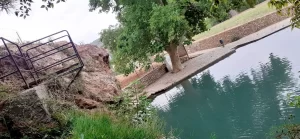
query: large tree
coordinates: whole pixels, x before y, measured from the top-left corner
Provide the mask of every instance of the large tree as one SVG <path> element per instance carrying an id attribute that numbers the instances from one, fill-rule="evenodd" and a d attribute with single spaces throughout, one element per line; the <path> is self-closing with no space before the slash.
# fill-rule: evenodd
<path id="1" fill-rule="evenodd" d="M 213 2 L 209 0 L 133 0 L 122 1 L 116 0 L 112 1 L 106 0 L 90 0 L 90 10 L 95 10 L 99 7 L 99 12 L 104 12 L 113 11 L 117 13 L 122 31 L 117 38 L 116 48 L 113 53 L 114 57 L 115 68 L 118 72 L 127 74 L 133 71 L 138 66 L 146 66 L 150 64 L 149 57 L 159 54 L 166 51 L 170 56 L 173 67 L 173 72 L 178 72 L 183 68 L 177 53 L 177 46 L 181 45 L 192 40 L 193 35 L 197 34 L 206 30 L 206 26 L 204 22 L 205 18 L 210 17 L 210 9 Z"/>

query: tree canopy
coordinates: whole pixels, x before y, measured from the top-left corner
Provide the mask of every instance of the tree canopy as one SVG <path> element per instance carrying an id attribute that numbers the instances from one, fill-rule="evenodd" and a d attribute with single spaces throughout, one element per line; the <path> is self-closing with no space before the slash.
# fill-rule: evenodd
<path id="1" fill-rule="evenodd" d="M 111 51 L 116 51 L 117 47 L 117 41 L 118 37 L 121 33 L 122 32 L 122 28 L 118 25 L 112 26 L 112 25 L 107 29 L 103 29 L 100 33 L 100 41 L 104 44 L 104 48 L 109 49 Z"/>
<path id="2" fill-rule="evenodd" d="M 149 57 L 154 56 L 158 59 L 160 59 L 162 52 L 166 51 L 170 56 L 174 72 L 179 72 L 182 68 L 180 60 L 177 54 L 177 46 L 191 43 L 193 36 L 207 30 L 205 19 L 213 17 L 215 18 L 220 22 L 228 19 L 228 12 L 232 9 L 238 9 L 247 4 L 251 5 L 252 8 L 257 2 L 256 0 L 89 0 L 90 11 L 98 10 L 101 13 L 110 11 L 116 13 L 119 21 L 120 25 L 106 29 L 101 32 L 101 39 L 106 47 L 110 48 L 114 56 L 113 61 L 117 72 L 128 74 L 133 71 L 137 67 L 148 67 L 151 62 L 149 61 Z"/>
<path id="3" fill-rule="evenodd" d="M 213 1 L 209 0 L 133 0 L 123 1 L 115 0 L 111 1 L 107 0 L 90 0 L 90 10 L 95 10 L 99 7 L 99 12 L 105 12 L 112 11 L 117 13 L 120 24 L 118 28 L 122 28 L 122 32 L 118 29 L 110 29 L 102 31 L 102 35 L 109 30 L 119 35 L 113 39 L 115 41 L 106 44 L 113 44 L 113 62 L 117 71 L 118 72 L 128 74 L 133 71 L 137 67 L 146 67 L 150 65 L 149 57 L 160 54 L 164 51 L 168 52 L 171 58 L 173 68 L 175 72 L 180 71 L 182 67 L 177 54 L 177 46 L 191 41 L 194 35 L 206 30 L 205 18 L 212 16 L 210 11 Z M 106 38 L 105 36 L 100 38 Z"/>
<path id="4" fill-rule="evenodd" d="M 293 14 L 292 17 L 291 21 L 292 23 L 292 27 L 295 27 L 300 28 L 300 0 L 270 0 L 269 5 L 275 7 L 280 14 L 284 8 L 289 7 L 288 9 L 288 13 L 289 15 Z"/>
<path id="5" fill-rule="evenodd" d="M 16 16 L 22 17 L 25 18 L 30 15 L 31 9 L 32 11 L 31 6 L 33 2 L 34 4 L 34 0 L 0 0 L 0 11 L 6 11 L 8 13 L 13 10 Z M 60 3 L 60 2 L 64 2 L 67 0 L 42 0 L 43 4 L 42 3 L 41 8 L 45 8 L 43 9 L 47 10 L 51 8 L 54 8 L 54 5 Z"/>

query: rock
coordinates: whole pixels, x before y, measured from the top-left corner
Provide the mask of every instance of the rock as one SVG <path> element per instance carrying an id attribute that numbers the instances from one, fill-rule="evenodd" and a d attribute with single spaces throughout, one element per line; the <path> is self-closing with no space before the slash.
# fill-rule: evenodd
<path id="1" fill-rule="evenodd" d="M 109 63 L 109 54 L 104 48 L 100 48 L 93 45 L 78 45 L 77 48 L 79 54 L 84 64 L 84 67 L 77 81 L 82 87 L 80 93 L 83 98 L 90 99 L 99 102 L 103 102 L 112 101 L 115 96 L 119 95 L 120 91 L 120 88 L 110 68 Z M 46 58 L 41 60 L 34 64 L 36 69 L 39 69 L 49 64 L 65 58 L 73 54 L 72 51 L 63 51 L 55 54 Z M 15 74 L 3 80 L 0 80 L 0 84 L 12 86 L 16 87 L 20 87 L 24 85 L 23 81 L 20 78 L 17 74 Z M 67 43 L 65 42 L 57 42 L 55 43 L 46 45 L 35 50 L 30 51 L 28 55 L 38 55 L 62 45 Z M 10 59 L 5 60 L 7 61 L 0 60 L 0 74 L 10 71 L 14 70 L 14 68 Z M 70 61 L 56 66 L 50 69 L 45 72 L 41 73 L 43 75 L 53 73 L 59 69 L 66 68 L 75 63 L 75 59 Z M 27 69 L 23 61 L 19 59 L 18 64 L 22 69 Z M 23 72 L 27 81 L 29 81 L 30 77 L 28 73 Z M 12 46 L 9 46 L 16 54 L 17 50 Z M 71 81 L 71 76 L 69 77 L 65 77 L 64 76 L 65 80 Z M 78 93 L 73 91 L 74 98 Z M 8 63 L 12 66 L 7 66 Z M 77 85 L 72 87 L 79 87 Z"/>
<path id="2" fill-rule="evenodd" d="M 79 81 L 81 81 L 83 86 L 83 93 L 85 97 L 95 100 L 99 102 L 106 102 L 113 101 L 113 99 L 114 97 L 119 95 L 120 92 L 118 87 L 115 82 L 115 78 L 112 76 L 108 75 L 104 73 L 98 72 L 82 72 Z"/>
<path id="3" fill-rule="evenodd" d="M 38 138 L 43 138 L 43 133 L 45 129 L 50 128 L 55 128 L 59 126 L 57 122 L 52 119 L 47 107 L 46 103 L 45 98 L 47 98 L 47 92 L 45 92 L 45 86 L 42 85 L 37 87 L 30 89 L 20 93 L 15 97 L 8 100 L 3 104 L 3 108 L 0 114 L 0 119 L 5 119 L 0 122 L 2 125 L 6 125 L 7 129 L 11 134 L 12 138 L 21 138 L 27 136 Z"/>
<path id="4" fill-rule="evenodd" d="M 75 98 L 75 102 L 77 106 L 83 109 L 92 109 L 97 108 L 100 103 L 96 101 L 89 99 L 83 98 L 82 96 L 78 96 Z"/>
<path id="5" fill-rule="evenodd" d="M 239 14 L 236 10 L 230 10 L 229 13 L 230 17 L 233 17 Z"/>
<path id="6" fill-rule="evenodd" d="M 108 62 L 109 56 L 109 55 L 107 51 L 105 49 L 97 47 L 93 45 L 81 45 L 83 46 L 78 46 L 78 51 L 85 65 L 84 70 L 90 72 L 107 72 L 110 74 L 112 73 L 109 66 L 109 60 Z"/>
<path id="7" fill-rule="evenodd" d="M 80 75 L 79 82 L 82 84 L 83 88 L 83 93 L 86 98 L 96 100 L 94 101 L 103 102 L 113 101 L 114 97 L 119 95 L 120 91 L 120 88 L 115 77 L 112 72 L 109 66 L 109 61 L 108 63 L 109 56 L 106 50 L 92 45 L 84 45 L 78 47 L 78 51 L 85 65 L 84 69 L 83 70 Z"/>

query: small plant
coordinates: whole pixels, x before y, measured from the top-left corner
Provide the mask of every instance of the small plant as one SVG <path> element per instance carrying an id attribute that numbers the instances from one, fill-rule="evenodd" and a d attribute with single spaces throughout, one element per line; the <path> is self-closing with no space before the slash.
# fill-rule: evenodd
<path id="1" fill-rule="evenodd" d="M 287 102 L 289 106 L 293 107 L 300 108 L 300 96 L 294 95 L 290 93 L 290 94 L 287 95 Z"/>
<path id="2" fill-rule="evenodd" d="M 119 103 L 111 105 L 110 104 L 110 108 L 115 111 L 117 115 L 122 116 L 123 116 L 128 119 L 127 120 L 131 121 L 136 124 L 139 124 L 144 122 L 148 120 L 153 116 L 154 116 L 154 111 L 155 111 L 154 107 L 151 106 L 151 102 L 144 96 L 140 95 L 143 89 L 143 86 L 137 81 L 133 83 L 132 83 L 130 87 L 125 90 L 120 97 L 117 97 L 115 101 Z"/>

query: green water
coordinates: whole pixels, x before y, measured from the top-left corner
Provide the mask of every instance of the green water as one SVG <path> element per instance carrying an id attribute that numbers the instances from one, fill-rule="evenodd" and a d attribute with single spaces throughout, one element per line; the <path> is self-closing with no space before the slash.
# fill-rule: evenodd
<path id="1" fill-rule="evenodd" d="M 175 133 L 179 134 L 179 138 L 186 139 L 209 139 L 213 134 L 219 139 L 237 139 L 241 138 L 258 139 L 268 138 L 272 127 L 281 125 L 287 121 L 287 117 L 291 114 L 296 116 L 293 122 L 300 122 L 300 109 L 292 108 L 287 105 L 287 94 L 300 92 L 298 78 L 299 80 L 300 62 L 300 30 L 296 30 L 286 29 L 262 40 L 238 49 L 236 53 L 206 70 L 183 82 L 167 92 L 157 97 L 152 104 L 159 109 L 159 114 L 165 121 L 168 127 L 166 132 L 176 129 Z"/>

